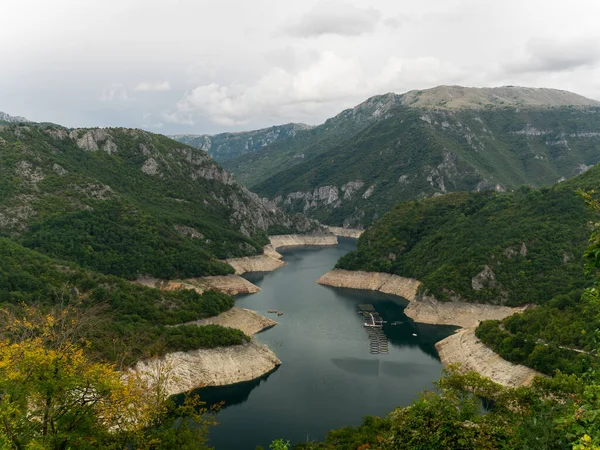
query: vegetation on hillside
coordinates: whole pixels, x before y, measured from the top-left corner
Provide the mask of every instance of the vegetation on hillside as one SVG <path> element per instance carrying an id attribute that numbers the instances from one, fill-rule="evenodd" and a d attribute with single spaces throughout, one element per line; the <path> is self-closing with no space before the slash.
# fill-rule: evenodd
<path id="1" fill-rule="evenodd" d="M 153 376 L 130 373 L 126 378 L 110 364 L 91 360 L 84 348 L 90 323 L 94 318 L 68 307 L 45 312 L 33 307 L 27 307 L 16 316 L 5 310 L 0 311 L 4 320 L 0 337 L 0 447 L 4 449 L 35 449 L 44 450 L 77 449 L 190 449 L 206 448 L 208 428 L 216 422 L 196 397 L 190 397 L 179 407 L 166 397 L 164 386 L 170 375 L 168 367 Z"/>
<path id="2" fill-rule="evenodd" d="M 259 195 L 274 199 L 281 196 L 281 205 L 289 211 L 304 211 L 312 217 L 332 225 L 364 226 L 373 223 L 399 201 L 429 197 L 450 192 L 516 188 L 523 185 L 540 186 L 552 184 L 563 178 L 571 178 L 600 160 L 600 117 L 597 106 L 579 108 L 569 107 L 506 108 L 496 107 L 477 110 L 452 110 L 397 107 L 366 127 L 349 134 L 342 134 L 292 167 L 277 171 L 270 169 L 263 179 L 250 185 Z M 254 175 L 260 173 L 263 162 L 247 162 Z M 321 187 L 328 191 L 324 197 L 314 197 Z M 264 164 L 275 161 L 279 153 L 270 155 Z M 351 182 L 360 187 L 348 191 L 347 185 Z"/>
<path id="3" fill-rule="evenodd" d="M 201 295 L 192 290 L 163 291 L 138 285 L 113 276 L 106 276 L 83 269 L 73 264 L 50 258 L 25 248 L 7 238 L 0 238 L 0 302 L 16 311 L 20 310 L 23 304 L 30 305 L 35 304 L 42 308 L 51 308 L 57 305 L 72 303 L 82 310 L 93 309 L 96 316 L 88 350 L 102 359 L 124 365 L 132 364 L 141 358 L 173 351 L 241 344 L 244 339 L 249 340 L 241 331 L 215 325 L 204 327 L 191 326 L 171 327 L 175 325 L 215 315 L 233 307 L 233 299 L 225 294 L 209 291 Z"/>
<path id="4" fill-rule="evenodd" d="M 505 359 L 528 366 L 551 376 L 558 371 L 565 373 L 583 374 L 590 371 L 596 371 L 600 366 L 598 356 L 598 340 L 600 336 L 600 293 L 597 286 L 583 291 L 573 291 L 566 295 L 558 295 L 549 302 L 515 315 L 508 317 L 502 321 L 485 321 L 476 329 L 476 335 L 488 346 Z M 590 239 L 590 244 L 584 253 L 587 264 L 587 272 L 598 276 L 600 267 L 600 230 L 596 228 Z M 586 193 L 580 192 L 594 211 L 600 211 L 600 204 L 592 192 Z"/>
<path id="5" fill-rule="evenodd" d="M 386 272 L 419 279 L 423 282 L 422 291 L 441 300 L 461 299 L 468 301 L 519 305 L 531 303 L 544 304 L 556 296 L 589 286 L 594 278 L 583 271 L 584 262 L 581 256 L 586 246 L 591 222 L 597 220 L 597 213 L 586 206 L 584 199 L 574 191 L 579 188 L 589 189 L 600 181 L 600 167 L 595 167 L 585 174 L 551 188 L 535 189 L 524 187 L 510 193 L 457 193 L 434 198 L 400 203 L 361 236 L 356 250 L 341 258 L 336 267 L 344 269 Z"/>
<path id="6" fill-rule="evenodd" d="M 209 155 L 219 162 L 223 162 L 241 155 L 258 151 L 278 141 L 293 138 L 297 133 L 310 128 L 310 126 L 296 123 L 287 123 L 289 124 L 280 125 L 262 129 L 242 132 L 228 133 L 222 133 L 214 135 L 202 135 L 184 134 L 171 136 L 171 138 L 178 141 L 196 148 L 207 151 Z"/>
<path id="7" fill-rule="evenodd" d="M 297 444 L 294 449 L 299 450 L 414 449 L 532 449 L 563 450 L 569 448 L 580 450 L 596 448 L 600 442 L 600 435 L 595 417 L 600 409 L 600 399 L 598 395 L 598 381 L 582 380 L 572 376 L 561 375 L 551 379 L 536 379 L 531 387 L 504 388 L 474 373 L 463 374 L 453 369 L 437 382 L 435 391 L 425 393 L 409 406 L 396 409 L 384 418 L 366 416 L 361 426 L 343 428 L 329 432 L 323 442 Z M 486 399 L 487 411 L 482 415 L 481 398 Z"/>
<path id="8" fill-rule="evenodd" d="M 71 130 L 48 124 L 0 126 L 0 235 L 15 237 L 25 245 L 47 254 L 76 262 L 85 267 L 131 279 L 143 274 L 166 278 L 232 273 L 232 268 L 217 260 L 233 257 L 257 254 L 267 242 L 266 233 L 273 227 L 290 230 L 307 229 L 315 225 L 302 218 L 289 217 L 264 205 L 259 199 L 238 186 L 231 177 L 203 152 L 164 137 L 139 130 L 119 129 L 93 129 Z"/>

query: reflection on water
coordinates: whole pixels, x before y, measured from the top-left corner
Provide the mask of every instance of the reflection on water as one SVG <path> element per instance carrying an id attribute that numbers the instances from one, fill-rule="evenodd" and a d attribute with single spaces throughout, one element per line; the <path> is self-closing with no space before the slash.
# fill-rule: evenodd
<path id="1" fill-rule="evenodd" d="M 416 324 L 403 313 L 406 302 L 399 298 L 375 292 L 332 288 L 316 284 L 316 280 L 335 265 L 337 259 L 355 246 L 354 241 L 341 239 L 339 247 L 303 248 L 282 252 L 288 265 L 268 274 L 247 274 L 247 278 L 262 288 L 260 293 L 236 298 L 236 305 L 257 311 L 278 321 L 278 325 L 256 336 L 260 341 L 269 345 L 283 362 L 276 371 L 260 379 L 231 386 L 198 390 L 202 399 L 210 404 L 224 401 L 225 405 L 216 418 L 220 423 L 211 433 L 211 444 L 217 449 L 253 449 L 258 445 L 268 448 L 270 442 L 279 437 L 295 442 L 322 438 L 332 428 L 359 424 L 364 415 L 385 415 L 397 406 L 406 405 L 441 375 L 441 365 L 433 344 L 451 333 L 453 328 Z M 356 308 L 362 303 L 372 303 L 385 322 L 384 328 L 389 344 L 389 354 L 370 354 L 369 339 Z M 284 311 L 280 318 L 266 313 L 270 309 Z"/>

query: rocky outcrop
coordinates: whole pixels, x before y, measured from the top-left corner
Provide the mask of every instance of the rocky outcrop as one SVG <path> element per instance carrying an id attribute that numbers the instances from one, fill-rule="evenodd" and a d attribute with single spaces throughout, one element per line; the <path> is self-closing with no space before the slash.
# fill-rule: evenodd
<path id="1" fill-rule="evenodd" d="M 337 236 L 330 234 L 311 234 L 306 235 L 283 235 L 269 236 L 270 242 L 274 249 L 285 247 L 310 246 L 324 246 L 337 245 L 338 243 Z"/>
<path id="2" fill-rule="evenodd" d="M 240 275 L 249 272 L 267 272 L 275 270 L 286 265 L 286 264 L 282 259 L 282 255 L 275 250 L 271 244 L 264 247 L 263 255 L 247 257 L 227 259 L 226 262 L 232 266 L 235 270 L 236 274 Z"/>
<path id="3" fill-rule="evenodd" d="M 523 311 L 525 307 L 515 308 L 485 304 L 477 304 L 457 301 L 455 302 L 440 302 L 430 297 L 418 296 L 415 301 L 412 301 L 403 312 L 416 322 L 441 325 L 451 325 L 473 329 L 477 327 L 482 320 L 501 320 L 509 316 Z"/>
<path id="4" fill-rule="evenodd" d="M 137 282 L 143 285 L 169 291 L 184 289 L 192 289 L 201 294 L 205 291 L 210 290 L 214 290 L 228 294 L 233 296 L 243 294 L 252 294 L 260 291 L 260 288 L 247 280 L 237 275 L 230 275 L 226 276 L 213 276 L 194 278 L 183 280 L 162 280 L 151 278 L 139 278 Z"/>
<path id="5" fill-rule="evenodd" d="M 209 349 L 200 349 L 187 352 L 176 352 L 168 354 L 162 357 L 138 362 L 133 369 L 143 377 L 152 380 L 158 379 L 160 374 L 168 373 L 164 387 L 169 396 L 190 391 L 201 387 L 229 385 L 251 380 L 266 375 L 282 363 L 268 347 L 253 340 L 249 343 L 234 346 Z"/>
<path id="6" fill-rule="evenodd" d="M 365 231 L 361 229 L 355 229 L 340 227 L 335 227 L 327 226 L 326 228 L 330 233 L 340 237 L 345 237 L 358 239 L 362 234 Z"/>
<path id="7" fill-rule="evenodd" d="M 336 287 L 341 287 L 355 289 L 372 290 L 403 297 L 409 300 L 414 300 L 421 282 L 415 279 L 407 278 L 385 273 L 354 271 L 350 271 L 338 269 L 334 269 L 321 277 L 316 283 Z"/>
<path id="8" fill-rule="evenodd" d="M 534 377 L 540 374 L 534 370 L 524 366 L 511 363 L 503 359 L 486 346 L 476 337 L 473 329 L 461 329 L 455 334 L 437 343 L 436 348 L 443 364 L 447 365 L 455 363 L 461 363 L 461 370 L 468 371 L 474 371 L 504 386 L 517 387 L 530 384 Z"/>
<path id="9" fill-rule="evenodd" d="M 251 310 L 237 307 L 234 307 L 218 315 L 197 321 L 187 323 L 184 325 L 199 325 L 199 326 L 212 324 L 230 328 L 239 329 L 248 336 L 252 337 L 259 332 L 277 325 L 277 322 L 269 318 L 262 316 Z"/>

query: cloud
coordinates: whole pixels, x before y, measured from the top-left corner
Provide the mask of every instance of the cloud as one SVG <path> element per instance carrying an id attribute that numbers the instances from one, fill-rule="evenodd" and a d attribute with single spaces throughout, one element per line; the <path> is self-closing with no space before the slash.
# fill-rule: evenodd
<path id="1" fill-rule="evenodd" d="M 141 82 L 135 86 L 134 91 L 150 92 L 167 91 L 171 90 L 170 82 L 166 81 L 160 82 Z"/>
<path id="2" fill-rule="evenodd" d="M 332 34 L 344 36 L 358 36 L 364 34 L 373 32 L 378 24 L 381 20 L 382 16 L 380 12 L 372 7 L 365 9 L 359 8 L 352 4 L 341 0 L 321 0 L 314 8 L 286 27 L 286 34 L 298 37 L 316 37 L 327 34 Z"/>
<path id="3" fill-rule="evenodd" d="M 528 41 L 526 45 L 526 56 L 517 61 L 506 64 L 504 68 L 508 73 L 549 72 L 558 72 L 571 71 L 583 67 L 591 67 L 600 62 L 600 39 L 581 39 L 566 41 L 558 41 L 551 39 L 536 38 Z"/>
<path id="4" fill-rule="evenodd" d="M 104 88 L 100 97 L 99 100 L 103 102 L 124 101 L 128 100 L 128 95 L 125 87 L 121 84 L 116 83 Z"/>
<path id="5" fill-rule="evenodd" d="M 329 50 L 321 53 L 317 61 L 295 73 L 276 66 L 251 85 L 222 85 L 215 83 L 199 86 L 189 92 L 177 105 L 175 111 L 165 114 L 164 119 L 172 123 L 180 123 L 193 124 L 197 117 L 206 117 L 218 124 L 229 126 L 247 123 L 250 118 L 260 115 L 267 115 L 280 117 L 284 116 L 284 111 L 291 105 L 299 105 L 307 103 L 321 103 L 356 96 L 357 92 L 364 91 L 361 67 L 355 60 L 342 58 Z"/>

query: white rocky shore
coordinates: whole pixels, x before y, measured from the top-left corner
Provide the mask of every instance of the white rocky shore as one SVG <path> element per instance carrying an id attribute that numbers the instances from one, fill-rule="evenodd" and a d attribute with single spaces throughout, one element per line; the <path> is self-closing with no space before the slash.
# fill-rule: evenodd
<path id="1" fill-rule="evenodd" d="M 285 266 L 286 263 L 282 260 L 282 255 L 276 251 L 272 245 L 270 243 L 264 247 L 262 255 L 228 259 L 225 261 L 235 269 L 236 274 L 240 275 L 249 272 L 266 272 L 273 271 L 281 267 Z"/>
<path id="2" fill-rule="evenodd" d="M 282 363 L 267 346 L 258 342 L 253 338 L 254 334 L 278 324 L 276 322 L 247 309 L 235 307 L 217 316 L 186 324 L 204 325 L 215 324 L 227 327 L 239 329 L 252 338 L 251 342 L 240 345 L 210 349 L 201 349 L 184 352 L 174 352 L 161 357 L 140 361 L 134 366 L 133 370 L 152 380 L 158 379 L 159 375 L 168 373 L 165 382 L 165 389 L 170 396 L 202 387 L 213 386 L 220 386 L 252 380 L 269 373 Z"/>
<path id="3" fill-rule="evenodd" d="M 341 237 L 345 237 L 358 239 L 362 234 L 365 231 L 361 229 L 354 229 L 339 227 L 326 226 L 327 230 L 331 233 L 337 236 Z"/>
<path id="4" fill-rule="evenodd" d="M 169 291 L 185 289 L 191 289 L 201 294 L 205 291 L 210 290 L 214 290 L 228 294 L 233 296 L 241 294 L 252 294 L 260 291 L 259 287 L 238 275 L 228 275 L 224 276 L 211 276 L 181 280 L 163 280 L 152 278 L 138 278 L 137 282 L 143 285 Z"/>
<path id="5" fill-rule="evenodd" d="M 271 327 L 277 325 L 277 322 L 269 318 L 262 316 L 251 310 L 237 307 L 234 307 L 229 310 L 215 316 L 200 320 L 186 323 L 185 325 L 220 325 L 225 327 L 239 329 L 251 338 L 257 333 Z"/>
<path id="6" fill-rule="evenodd" d="M 355 289 L 373 290 L 402 297 L 410 301 L 404 313 L 416 322 L 443 325 L 452 325 L 462 327 L 457 333 L 435 344 L 442 362 L 446 366 L 453 363 L 460 363 L 463 369 L 475 371 L 502 385 L 515 387 L 527 384 L 539 373 L 522 365 L 516 365 L 504 360 L 483 344 L 474 334 L 474 330 L 482 320 L 500 320 L 524 309 L 490 305 L 484 305 L 461 302 L 440 302 L 430 297 L 424 297 L 417 294 L 421 282 L 417 280 L 384 273 L 353 271 L 334 269 L 321 277 L 317 282 L 318 284 Z"/>
<path id="7" fill-rule="evenodd" d="M 210 349 L 201 349 L 184 352 L 169 353 L 163 357 L 138 362 L 133 369 L 151 380 L 157 380 L 160 374 L 168 373 L 164 388 L 168 395 L 183 393 L 202 387 L 227 385 L 251 380 L 263 376 L 273 370 L 282 363 L 266 345 L 253 341 L 240 345 Z"/>
<path id="8" fill-rule="evenodd" d="M 305 235 L 281 235 L 269 236 L 270 243 L 275 250 L 279 248 L 286 247 L 311 246 L 329 246 L 338 244 L 337 236 L 333 234 L 309 234 Z"/>

